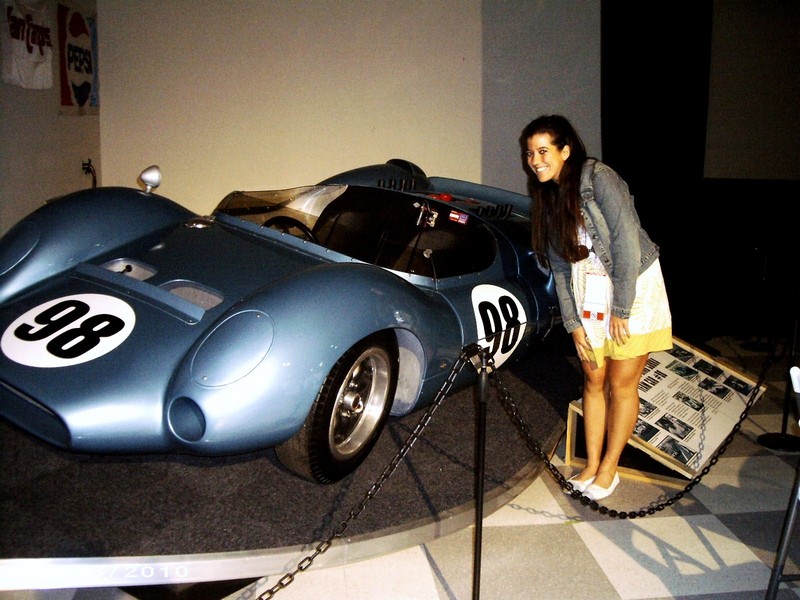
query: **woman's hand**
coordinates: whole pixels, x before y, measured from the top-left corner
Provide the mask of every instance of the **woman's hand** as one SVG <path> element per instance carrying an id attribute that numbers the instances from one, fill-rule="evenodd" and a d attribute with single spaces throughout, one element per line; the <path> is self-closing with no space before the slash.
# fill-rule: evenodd
<path id="1" fill-rule="evenodd" d="M 627 342 L 630 337 L 629 324 L 629 320 L 612 315 L 610 318 L 609 327 L 609 333 L 616 343 L 623 345 Z"/>
<path id="2" fill-rule="evenodd" d="M 580 327 L 572 332 L 571 334 L 579 357 L 582 362 L 589 362 L 593 355 L 592 346 L 584 328 Z"/>

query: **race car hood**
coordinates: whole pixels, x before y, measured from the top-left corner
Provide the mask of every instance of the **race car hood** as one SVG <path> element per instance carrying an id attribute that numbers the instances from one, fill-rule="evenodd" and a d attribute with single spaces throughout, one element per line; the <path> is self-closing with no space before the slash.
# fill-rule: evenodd
<path id="1" fill-rule="evenodd" d="M 113 451 L 132 449 L 166 450 L 175 445 L 164 428 L 164 397 L 171 379 L 190 349 L 205 333 L 248 296 L 282 278 L 321 263 L 320 259 L 280 240 L 278 235 L 263 237 L 208 221 L 177 225 L 146 250 L 137 250 L 134 244 L 81 264 L 0 306 L 0 414 L 58 446 L 80 450 L 82 446 L 103 447 L 97 436 L 113 440 Z"/>

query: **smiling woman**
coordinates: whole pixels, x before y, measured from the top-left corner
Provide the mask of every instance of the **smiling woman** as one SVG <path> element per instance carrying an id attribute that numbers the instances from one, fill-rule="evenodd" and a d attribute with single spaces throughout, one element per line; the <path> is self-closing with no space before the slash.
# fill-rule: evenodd
<path id="1" fill-rule="evenodd" d="M 611 495 L 619 482 L 617 467 L 622 452 L 633 431 L 638 415 L 639 399 L 638 386 L 649 352 L 672 348 L 671 314 L 659 261 L 659 249 L 642 228 L 626 183 L 608 166 L 587 156 L 583 142 L 567 119 L 559 115 L 544 115 L 530 122 L 523 130 L 521 140 L 526 146 L 525 156 L 531 173 L 533 248 L 549 257 L 564 325 L 571 335 L 584 372 L 583 403 L 587 460 L 585 468 L 570 480 L 576 490 L 594 501 Z"/>

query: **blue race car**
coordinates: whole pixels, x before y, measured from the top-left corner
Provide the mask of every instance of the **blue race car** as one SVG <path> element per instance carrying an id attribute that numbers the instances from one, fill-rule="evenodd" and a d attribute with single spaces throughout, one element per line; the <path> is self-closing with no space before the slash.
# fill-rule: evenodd
<path id="1" fill-rule="evenodd" d="M 199 216 L 152 191 L 160 182 L 160 170 L 152 166 L 140 175 L 147 190 L 107 187 L 80 191 L 52 201 L 25 218 L 0 239 L 0 415 L 18 427 L 58 447 L 82 453 L 185 453 L 223 455 L 274 447 L 281 463 L 298 475 L 324 484 L 337 481 L 357 468 L 375 444 L 389 415 L 402 416 L 433 401 L 466 345 L 478 344 L 491 354 L 495 368 L 542 340 L 559 319 L 552 275 L 530 250 L 529 197 L 494 188 L 443 177 L 429 177 L 412 162 L 394 159 L 386 163 L 354 169 L 314 185 L 277 191 L 231 192 L 209 216 Z M 453 383 L 453 391 L 474 384 L 478 369 L 463 369 Z"/>

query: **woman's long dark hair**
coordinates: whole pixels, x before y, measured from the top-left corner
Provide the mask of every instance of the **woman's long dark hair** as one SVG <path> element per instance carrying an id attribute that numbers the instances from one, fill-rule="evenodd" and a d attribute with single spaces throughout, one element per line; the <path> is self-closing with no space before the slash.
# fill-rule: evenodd
<path id="1" fill-rule="evenodd" d="M 560 150 L 569 145 L 570 153 L 561 170 L 558 183 L 551 181 L 540 183 L 534 173 L 530 174 L 530 191 L 532 198 L 531 216 L 532 226 L 532 248 L 545 255 L 550 245 L 560 255 L 569 262 L 575 262 L 587 257 L 587 249 L 578 243 L 578 230 L 583 223 L 580 207 L 580 180 L 582 168 L 587 156 L 584 144 L 573 127 L 567 119 L 559 115 L 543 115 L 533 120 L 524 128 L 520 140 L 523 151 L 527 150 L 527 141 L 533 136 L 539 134 L 549 134 L 553 144 Z"/>

